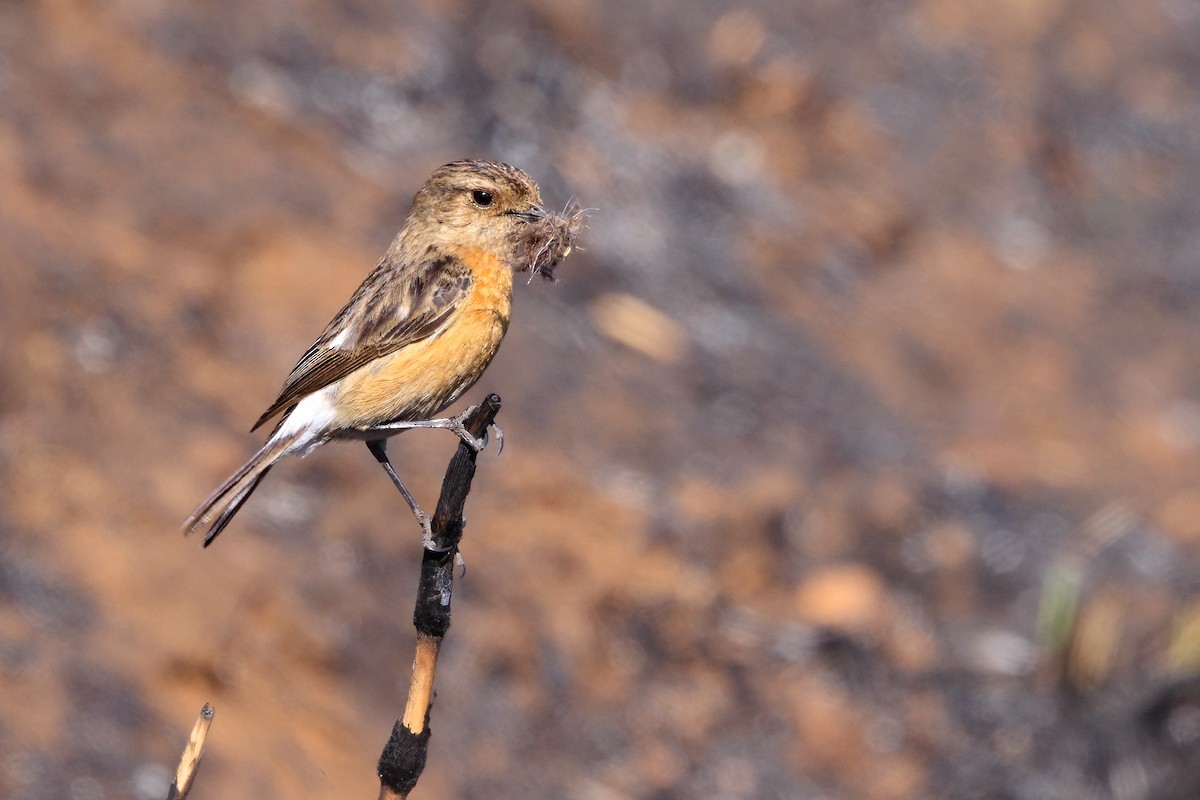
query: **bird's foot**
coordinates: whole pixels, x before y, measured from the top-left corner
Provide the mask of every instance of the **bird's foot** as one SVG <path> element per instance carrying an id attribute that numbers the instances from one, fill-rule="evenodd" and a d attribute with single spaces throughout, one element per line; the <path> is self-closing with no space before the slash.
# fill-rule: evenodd
<path id="1" fill-rule="evenodd" d="M 429 515 L 419 509 L 414 509 L 414 513 L 422 529 L 422 543 L 425 550 L 436 553 L 447 553 L 455 548 L 452 546 L 441 546 L 436 544 L 433 536 L 432 527 L 432 521 Z"/>
<path id="2" fill-rule="evenodd" d="M 465 421 L 477 410 L 478 406 L 472 406 L 460 414 L 447 420 L 446 428 L 454 433 L 476 453 L 482 452 L 486 447 L 489 440 L 489 430 L 485 429 L 482 436 L 477 438 L 466 428 Z M 503 430 L 494 422 L 488 427 L 495 430 L 498 446 L 497 454 L 503 451 Z"/>

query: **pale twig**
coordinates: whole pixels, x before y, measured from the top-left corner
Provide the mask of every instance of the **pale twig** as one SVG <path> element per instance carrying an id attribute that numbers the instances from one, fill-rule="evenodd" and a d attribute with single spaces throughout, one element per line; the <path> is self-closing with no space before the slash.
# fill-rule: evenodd
<path id="1" fill-rule="evenodd" d="M 183 751 L 174 781 L 169 789 L 168 800 L 185 800 L 191 788 L 203 753 L 206 738 L 216 709 L 206 702 L 201 711 Z"/>

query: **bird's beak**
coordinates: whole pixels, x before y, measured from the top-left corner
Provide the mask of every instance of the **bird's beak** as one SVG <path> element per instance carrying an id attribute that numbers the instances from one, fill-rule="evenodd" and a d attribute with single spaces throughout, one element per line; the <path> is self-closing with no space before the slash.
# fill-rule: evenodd
<path id="1" fill-rule="evenodd" d="M 535 205 L 525 211 L 514 211 L 509 213 L 527 222 L 534 222 L 542 220 L 546 218 L 548 214 L 545 208 L 539 205 Z"/>

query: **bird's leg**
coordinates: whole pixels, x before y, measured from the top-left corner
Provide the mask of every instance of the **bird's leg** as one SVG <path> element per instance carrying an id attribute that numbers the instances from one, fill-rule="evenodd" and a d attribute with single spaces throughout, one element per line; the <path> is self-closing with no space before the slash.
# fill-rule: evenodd
<path id="1" fill-rule="evenodd" d="M 445 429 L 454 433 L 476 452 L 480 452 L 485 448 L 488 441 L 488 434 L 486 430 L 481 438 L 476 439 L 466 428 L 465 421 L 477 408 L 473 406 L 455 417 L 424 420 L 390 422 L 374 426 L 365 430 L 372 433 L 377 432 L 388 436 L 403 430 L 418 428 L 427 429 Z M 490 427 L 495 429 L 500 452 L 503 448 L 503 432 L 499 426 L 493 423 Z"/>
<path id="2" fill-rule="evenodd" d="M 386 442 L 382 439 L 366 441 L 368 449 L 381 465 L 403 497 L 422 528 L 422 539 L 424 548 L 433 552 L 448 552 L 451 548 L 434 545 L 430 516 L 420 509 L 412 495 L 404 485 L 388 459 L 386 452 Z"/>

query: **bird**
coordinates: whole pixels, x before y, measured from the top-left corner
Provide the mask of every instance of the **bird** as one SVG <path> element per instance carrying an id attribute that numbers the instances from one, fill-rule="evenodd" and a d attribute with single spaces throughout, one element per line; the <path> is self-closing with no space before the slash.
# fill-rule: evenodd
<path id="1" fill-rule="evenodd" d="M 251 431 L 280 416 L 262 447 L 192 512 L 183 525 L 186 534 L 205 529 L 204 547 L 214 541 L 276 463 L 287 456 L 303 456 L 334 440 L 363 440 L 404 498 L 422 528 L 424 546 L 433 549 L 430 517 L 420 508 L 387 458 L 387 438 L 413 428 L 448 428 L 478 452 L 486 442 L 486 434 L 477 440 L 464 426 L 465 413 L 454 417 L 436 418 L 477 381 L 498 351 L 510 322 L 514 273 L 529 272 L 554 280 L 553 268 L 570 253 L 582 214 L 577 203 L 560 214 L 545 209 L 537 184 L 521 169 L 496 161 L 460 160 L 439 167 L 416 193 L 406 220 L 382 258 L 290 371 L 276 399 L 260 416 Z"/>

